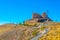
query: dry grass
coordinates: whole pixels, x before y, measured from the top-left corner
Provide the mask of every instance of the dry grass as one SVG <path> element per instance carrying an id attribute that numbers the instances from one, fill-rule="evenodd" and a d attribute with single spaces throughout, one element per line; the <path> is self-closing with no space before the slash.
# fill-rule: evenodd
<path id="1" fill-rule="evenodd" d="M 37 29 L 38 30 L 32 29 L 32 27 L 24 26 L 23 25 L 17 25 L 17 26 L 13 24 L 5 24 L 5 25 L 2 25 L 0 26 L 0 35 L 2 35 L 2 36 L 0 36 L 0 40 L 29 40 L 30 38 L 34 37 L 35 34 L 37 34 L 37 31 L 39 31 L 38 33 L 41 32 L 39 30 L 41 30 L 41 29 Z M 50 22 L 50 23 L 45 23 L 45 24 L 48 24 L 48 26 L 45 26 L 46 28 L 50 28 L 50 31 L 46 35 L 43 35 L 43 37 L 40 38 L 40 40 L 60 40 L 60 23 Z M 15 27 L 16 26 L 16 27 Z M 35 31 L 36 31 L 36 32 Z M 33 33 L 33 34 L 32 34 Z M 2 35 L 3 34 L 3 35 Z"/>
<path id="2" fill-rule="evenodd" d="M 52 23 L 48 26 L 46 27 L 51 29 L 50 30 L 47 34 L 40 38 L 40 40 L 60 40 L 60 23 Z"/>

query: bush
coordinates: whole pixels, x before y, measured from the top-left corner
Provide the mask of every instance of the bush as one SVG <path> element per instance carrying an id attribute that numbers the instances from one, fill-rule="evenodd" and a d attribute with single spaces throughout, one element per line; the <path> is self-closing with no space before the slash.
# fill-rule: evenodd
<path id="1" fill-rule="evenodd" d="M 42 26 L 41 29 L 42 30 L 44 30 L 46 28 Z"/>
<path id="2" fill-rule="evenodd" d="M 32 31 L 32 35 L 36 36 L 38 32 L 36 31 L 39 29 L 36 29 Z"/>
<path id="3" fill-rule="evenodd" d="M 22 25 L 22 23 L 19 23 L 19 25 Z"/>
<path id="4" fill-rule="evenodd" d="M 34 24 L 34 26 L 37 26 L 37 24 Z"/>
<path id="5" fill-rule="evenodd" d="M 30 26 L 27 24 L 22 24 L 25 26 Z"/>

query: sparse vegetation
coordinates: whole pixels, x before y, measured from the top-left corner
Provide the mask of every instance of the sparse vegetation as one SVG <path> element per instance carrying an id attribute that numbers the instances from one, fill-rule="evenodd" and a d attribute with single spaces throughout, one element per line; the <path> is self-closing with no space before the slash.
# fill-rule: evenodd
<path id="1" fill-rule="evenodd" d="M 34 29 L 32 32 L 32 35 L 35 36 L 37 35 L 38 31 L 38 29 Z"/>
<path id="2" fill-rule="evenodd" d="M 54 23 L 46 27 L 50 28 L 50 30 L 47 34 L 42 36 L 40 39 L 41 40 L 60 40 L 60 35 L 59 37 L 60 33 L 60 24 L 58 23 L 54 24 L 56 23 Z"/>
<path id="3" fill-rule="evenodd" d="M 39 29 L 44 30 L 46 28 L 43 26 Z"/>
<path id="4" fill-rule="evenodd" d="M 37 25 L 38 24 L 34 24 L 35 28 Z"/>
<path id="5" fill-rule="evenodd" d="M 19 23 L 19 25 L 22 25 L 22 23 Z"/>
<path id="6" fill-rule="evenodd" d="M 39 34 L 39 33 L 41 30 L 44 30 L 45 28 L 50 28 L 50 31 L 46 35 L 44 35 L 39 40 L 60 40 L 60 36 L 59 35 L 60 35 L 60 23 L 51 23 L 50 25 L 47 26 L 44 26 L 44 25 L 40 28 L 39 29 L 34 29 L 32 27 L 27 27 L 31 25 L 28 25 L 28 24 L 22 24 L 22 25 L 24 25 L 24 27 L 20 27 L 20 26 L 16 28 L 17 29 L 17 34 L 14 33 L 9 34 L 9 36 L 7 36 L 7 34 L 5 36 L 4 35 L 2 37 L 0 37 L 1 40 L 8 40 L 8 39 L 12 39 L 13 38 L 14 39 L 15 38 L 15 35 L 18 35 L 19 36 L 19 40 L 21 39 L 22 40 L 24 39 L 24 40 L 30 40 L 31 37 L 35 37 L 37 34 Z M 15 25 L 4 25 L 4 26 L 0 27 L 0 33 L 5 33 L 5 32 L 9 32 L 13 30 L 13 31 L 16 31 L 14 27 Z M 20 33 L 21 30 L 21 33 Z M 4 27 L 4 26 L 6 26 Z M 21 25 L 21 24 L 20 24 Z M 17 25 L 18 26 L 18 25 Z"/>
<path id="7" fill-rule="evenodd" d="M 29 26 L 29 24 L 22 24 L 25 26 Z"/>

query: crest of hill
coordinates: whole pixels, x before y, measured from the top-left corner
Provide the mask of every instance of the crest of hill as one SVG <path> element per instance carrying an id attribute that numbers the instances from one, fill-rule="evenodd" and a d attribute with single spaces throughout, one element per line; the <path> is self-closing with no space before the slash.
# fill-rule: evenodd
<path id="1" fill-rule="evenodd" d="M 8 26 L 12 27 L 16 25 L 14 24 L 7 24 L 9 23 L 1 25 L 0 26 L 1 27 L 10 27 Z"/>

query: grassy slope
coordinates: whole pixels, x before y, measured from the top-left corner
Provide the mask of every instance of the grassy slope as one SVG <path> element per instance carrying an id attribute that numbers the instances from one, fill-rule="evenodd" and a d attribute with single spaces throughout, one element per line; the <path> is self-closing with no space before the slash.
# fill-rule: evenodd
<path id="1" fill-rule="evenodd" d="M 21 25 L 18 25 L 16 29 L 15 27 L 15 25 L 13 24 L 7 24 L 5 25 L 1 25 L 0 28 L 0 34 L 3 33 L 8 32 L 14 30 L 18 29 L 16 30 L 18 30 L 22 32 L 22 34 L 19 34 L 19 36 L 18 40 L 21 40 L 19 39 L 24 40 L 28 40 L 32 37 L 35 36 L 40 29 L 35 30 L 37 29 L 31 29 L 31 27 L 25 26 L 22 27 Z M 45 40 L 43 39 L 48 40 L 60 40 L 60 23 L 56 23 L 52 22 L 53 23 L 50 22 L 48 23 L 44 23 L 49 25 L 45 27 L 48 28 L 50 28 L 50 30 L 47 34 L 42 36 L 39 40 Z M 10 38 L 10 40 L 14 39 L 15 35 L 18 35 L 16 33 L 12 33 L 14 34 L 9 34 L 9 36 L 5 35 L 5 36 L 0 37 L 0 40 L 9 40 Z M 36 34 L 35 32 L 36 30 Z"/>
<path id="2" fill-rule="evenodd" d="M 36 35 L 37 32 L 35 33 L 35 31 L 38 31 L 34 29 L 31 29 L 31 27 L 28 27 L 29 26 L 17 25 L 17 27 L 15 28 L 16 25 L 13 24 L 5 24 L 5 25 L 2 25 L 0 26 L 0 35 L 3 34 L 3 36 L 0 36 L 0 40 L 12 40 L 16 38 L 19 37 L 18 40 L 29 40 L 30 38 Z M 12 30 L 15 32 L 11 33 Z M 5 33 L 8 33 L 8 34 L 5 34 Z M 35 30 L 35 31 L 34 30 Z M 9 33 L 10 32 L 10 33 Z"/>
<path id="3" fill-rule="evenodd" d="M 42 36 L 39 40 L 60 40 L 60 23 L 52 23 L 48 26 L 46 27 L 51 29 L 50 30 L 46 35 Z"/>
<path id="4" fill-rule="evenodd" d="M 14 30 L 14 26 L 16 25 L 12 24 L 3 24 L 5 25 L 0 25 L 0 34 L 3 33 L 13 30 Z"/>

